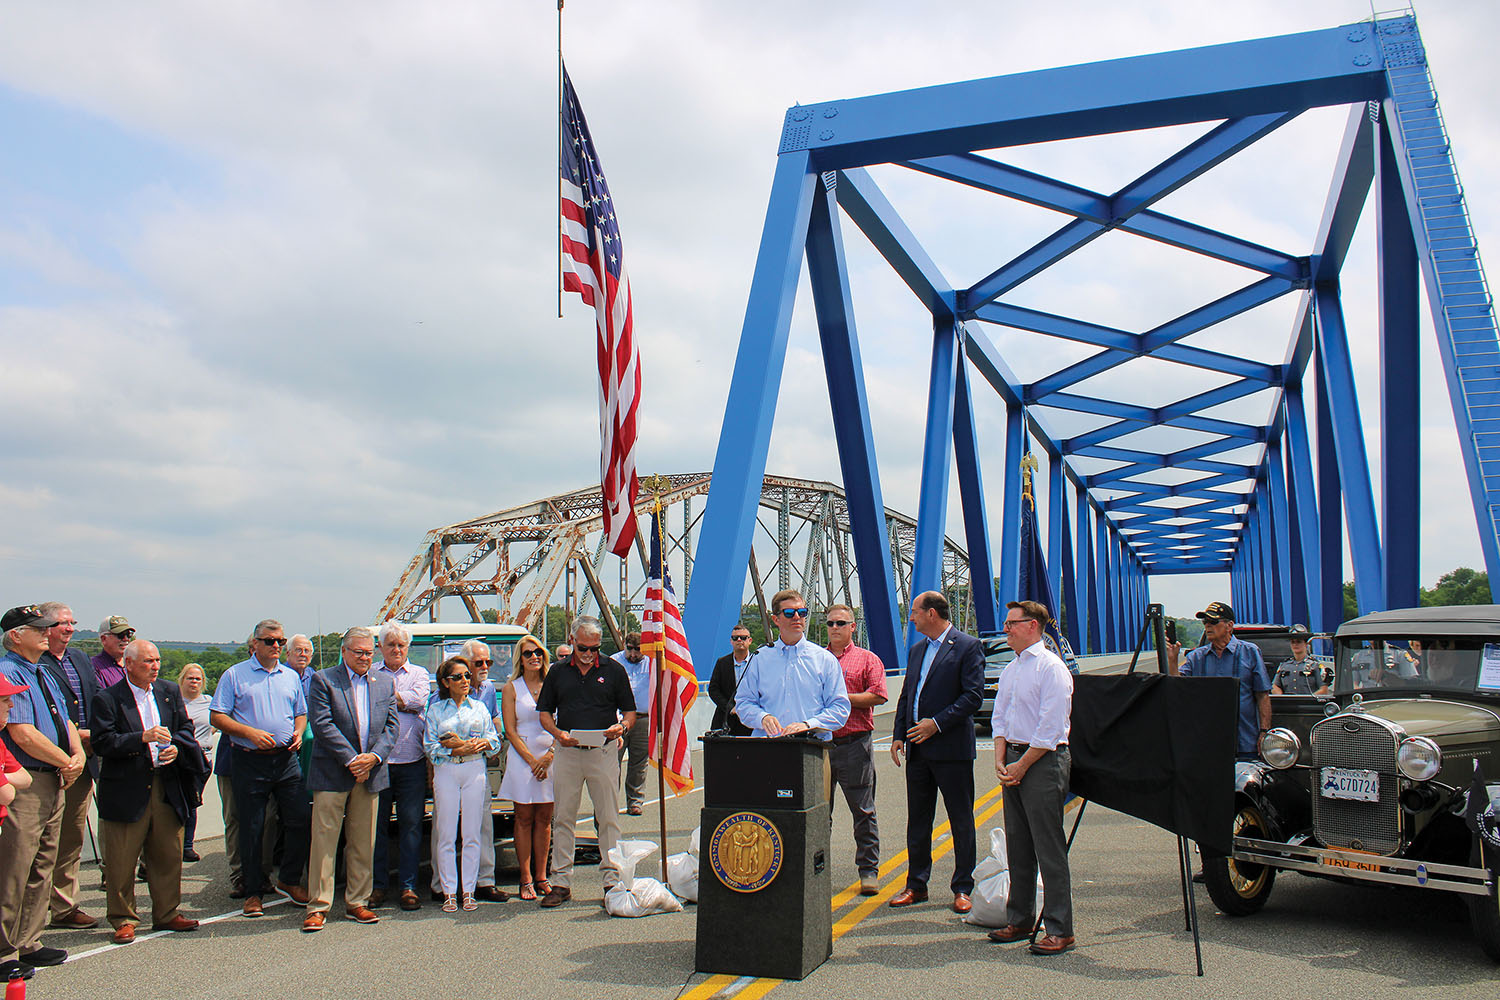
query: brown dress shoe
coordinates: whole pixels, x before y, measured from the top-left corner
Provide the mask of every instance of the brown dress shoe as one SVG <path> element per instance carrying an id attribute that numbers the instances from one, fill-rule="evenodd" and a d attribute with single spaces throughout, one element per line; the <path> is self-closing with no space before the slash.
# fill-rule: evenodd
<path id="1" fill-rule="evenodd" d="M 290 885 L 279 880 L 274 883 L 277 891 L 299 905 L 305 906 L 309 901 L 309 895 L 305 887 Z"/>
<path id="2" fill-rule="evenodd" d="M 355 906 L 346 908 L 346 918 L 362 924 L 372 924 L 379 921 L 379 917 L 370 908 L 363 906 Z"/>
<path id="3" fill-rule="evenodd" d="M 988 940 L 997 943 L 1013 943 L 1029 939 L 1031 934 L 1031 927 L 1012 924 L 1008 924 L 1002 927 L 992 930 L 988 934 Z"/>
<path id="4" fill-rule="evenodd" d="M 153 925 L 153 931 L 189 932 L 197 930 L 200 925 L 199 920 L 187 918 L 179 913 L 169 921 Z"/>
<path id="5" fill-rule="evenodd" d="M 420 898 L 414 890 L 410 889 L 402 890 L 399 901 L 400 908 L 405 911 L 414 911 L 420 909 L 422 905 Z"/>
<path id="6" fill-rule="evenodd" d="M 255 918 L 262 917 L 264 913 L 261 897 L 257 896 L 251 896 L 245 899 L 242 909 L 242 916 L 249 918 Z"/>
<path id="7" fill-rule="evenodd" d="M 891 899 L 888 904 L 891 907 L 902 907 L 928 901 L 928 893 L 924 890 L 917 890 L 907 887 Z"/>
<path id="8" fill-rule="evenodd" d="M 384 905 L 386 897 L 386 890 L 382 889 L 373 889 L 370 895 L 368 903 L 369 907 L 374 908 L 378 908 Z"/>
<path id="9" fill-rule="evenodd" d="M 1029 949 L 1031 953 L 1038 955 L 1056 955 L 1075 948 L 1075 936 L 1060 936 L 1048 934 L 1031 945 Z"/>
<path id="10" fill-rule="evenodd" d="M 571 899 L 571 893 L 569 887 L 553 886 L 540 901 L 539 906 L 546 908 L 556 907 Z"/>
<path id="11" fill-rule="evenodd" d="M 94 928 L 98 923 L 98 918 L 89 915 L 78 909 L 74 909 L 66 914 L 52 919 L 51 924 L 53 928 L 73 930 Z"/>
<path id="12" fill-rule="evenodd" d="M 494 886 L 478 886 L 474 893 L 474 898 L 482 901 L 502 903 L 509 900 L 511 894 Z"/>
<path id="13" fill-rule="evenodd" d="M 307 913 L 302 924 L 302 931 L 306 933 L 311 933 L 319 931 L 322 929 L 326 920 L 326 912 L 322 911 L 316 911 Z"/>
<path id="14" fill-rule="evenodd" d="M 954 899 L 952 906 L 953 911 L 960 914 L 968 914 L 972 909 L 972 903 L 968 894 L 962 893 L 956 893 Z"/>
<path id="15" fill-rule="evenodd" d="M 115 930 L 112 938 L 113 943 L 121 945 L 132 943 L 135 939 L 136 935 L 136 928 L 134 924 L 129 923 L 125 923 Z"/>

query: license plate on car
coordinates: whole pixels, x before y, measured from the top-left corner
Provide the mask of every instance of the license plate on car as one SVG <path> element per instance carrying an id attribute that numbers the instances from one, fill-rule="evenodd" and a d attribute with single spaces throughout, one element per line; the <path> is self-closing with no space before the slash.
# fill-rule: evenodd
<path id="1" fill-rule="evenodd" d="M 1379 773 L 1373 770 L 1326 767 L 1321 770 L 1320 794 L 1325 798 L 1375 802 L 1379 801 Z"/>

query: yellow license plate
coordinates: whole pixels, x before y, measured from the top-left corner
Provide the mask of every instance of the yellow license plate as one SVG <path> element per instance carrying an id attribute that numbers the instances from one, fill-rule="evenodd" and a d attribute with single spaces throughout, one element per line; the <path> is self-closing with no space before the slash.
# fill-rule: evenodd
<path id="1" fill-rule="evenodd" d="M 1334 857 L 1323 857 L 1322 862 L 1325 866 L 1373 872 L 1378 872 L 1382 869 L 1378 863 L 1369 863 Z"/>

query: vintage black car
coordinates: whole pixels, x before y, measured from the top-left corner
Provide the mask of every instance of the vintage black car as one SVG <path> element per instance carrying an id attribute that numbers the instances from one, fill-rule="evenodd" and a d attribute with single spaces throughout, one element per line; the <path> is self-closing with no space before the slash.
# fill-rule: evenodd
<path id="1" fill-rule="evenodd" d="M 1500 605 L 1399 610 L 1371 614 L 1346 622 L 1333 637 L 1335 680 L 1330 694 L 1273 696 L 1273 725 L 1260 739 L 1260 760 L 1237 763 L 1234 854 L 1205 857 L 1204 879 L 1211 898 L 1226 915 L 1249 915 L 1263 907 L 1279 871 L 1417 887 L 1463 894 L 1469 904 L 1475 935 L 1486 954 L 1500 962 L 1500 911 L 1495 888 L 1500 861 L 1495 802 L 1500 804 Z M 1483 783 L 1476 786 L 1476 760 Z"/>

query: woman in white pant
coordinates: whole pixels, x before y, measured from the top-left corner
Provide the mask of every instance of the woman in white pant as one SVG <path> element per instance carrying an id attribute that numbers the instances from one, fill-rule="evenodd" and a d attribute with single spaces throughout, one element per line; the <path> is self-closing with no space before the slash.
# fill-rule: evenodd
<path id="1" fill-rule="evenodd" d="M 457 895 L 462 874 L 462 907 L 466 910 L 478 909 L 474 896 L 480 852 L 480 828 L 482 811 L 489 806 L 485 759 L 497 751 L 500 741 L 486 706 L 468 697 L 472 675 L 471 663 L 463 657 L 450 657 L 437 669 L 438 697 L 427 707 L 424 750 L 434 769 L 434 822 L 438 828 L 438 855 L 436 859 L 441 887 L 445 897 L 443 911 L 452 913 L 458 909 Z M 462 829 L 462 865 L 456 867 L 455 840 Z"/>

